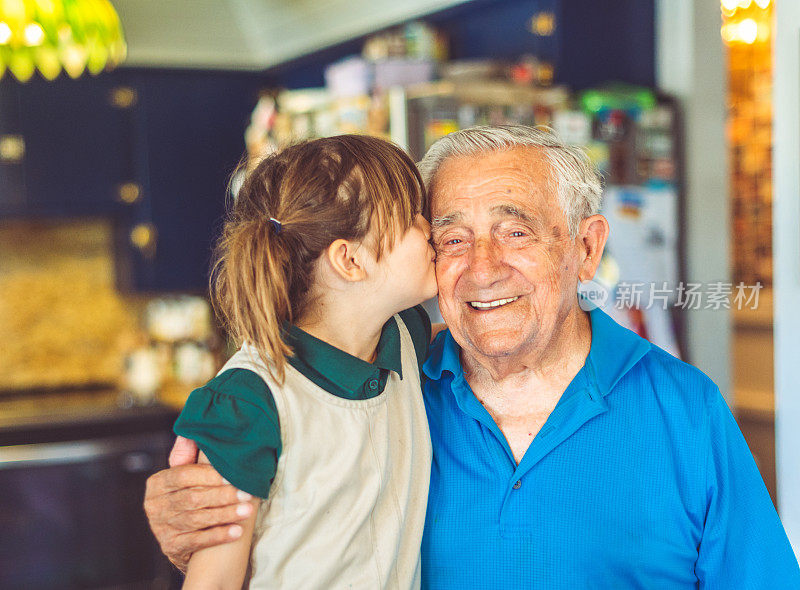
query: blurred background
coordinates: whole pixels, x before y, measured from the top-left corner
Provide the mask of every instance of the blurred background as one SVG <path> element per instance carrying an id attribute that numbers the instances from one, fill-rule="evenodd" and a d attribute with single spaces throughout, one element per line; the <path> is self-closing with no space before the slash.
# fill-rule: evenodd
<path id="1" fill-rule="evenodd" d="M 206 299 L 210 253 L 225 206 L 241 180 L 232 173 L 243 156 L 249 164 L 293 140 L 343 133 L 369 133 L 393 140 L 419 160 L 433 141 L 452 131 L 478 124 L 520 123 L 553 127 L 566 141 L 583 147 L 604 174 L 604 212 L 611 224 L 611 236 L 599 275 L 580 295 L 671 353 L 700 367 L 719 385 L 743 431 L 796 550 L 800 549 L 800 399 L 793 372 L 800 361 L 800 126 L 800 8 L 794 0 L 351 0 L 0 0 L 0 530 L 0 584 L 1 588 L 171 588 L 178 582 L 149 534 L 140 505 L 146 477 L 166 465 L 172 423 L 190 391 L 212 377 L 232 351 Z"/>

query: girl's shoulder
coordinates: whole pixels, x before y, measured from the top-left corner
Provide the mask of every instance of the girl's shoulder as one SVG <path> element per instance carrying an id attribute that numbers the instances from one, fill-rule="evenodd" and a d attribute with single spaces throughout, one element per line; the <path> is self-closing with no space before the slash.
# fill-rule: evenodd
<path id="1" fill-rule="evenodd" d="M 236 367 L 232 368 L 224 368 L 219 374 L 204 385 L 191 392 L 178 421 L 186 415 L 199 412 L 206 417 L 211 411 L 220 419 L 227 419 L 231 421 L 240 421 L 244 418 L 251 419 L 259 419 L 265 415 L 277 417 L 277 409 L 273 394 L 265 380 L 257 373 L 249 369 Z"/>
<path id="2" fill-rule="evenodd" d="M 260 497 L 266 497 L 269 487 L 269 482 L 274 475 L 281 448 L 281 439 L 278 413 L 273 396 L 266 382 L 255 372 L 242 368 L 225 369 L 209 382 L 191 393 L 173 428 L 175 434 L 194 440 L 220 474 L 238 488 Z"/>
<path id="3" fill-rule="evenodd" d="M 202 391 L 207 394 L 217 394 L 237 398 L 242 401 L 258 405 L 270 402 L 274 403 L 269 386 L 263 377 L 257 372 L 249 368 L 226 365 L 213 379 L 195 391 Z"/>

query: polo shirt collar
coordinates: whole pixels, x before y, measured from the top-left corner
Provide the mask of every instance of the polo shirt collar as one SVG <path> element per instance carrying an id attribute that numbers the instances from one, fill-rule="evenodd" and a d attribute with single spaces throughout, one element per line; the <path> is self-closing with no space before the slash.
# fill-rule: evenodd
<path id="1" fill-rule="evenodd" d="M 429 349 L 429 355 L 423 365 L 423 371 L 431 380 L 439 380 L 444 371 L 448 371 L 455 376 L 462 372 L 460 360 L 460 348 L 453 338 L 449 328 L 440 332 L 435 338 Z"/>
<path id="2" fill-rule="evenodd" d="M 592 340 L 589 354 L 584 368 L 590 372 L 589 378 L 596 384 L 598 393 L 604 397 L 614 388 L 619 381 L 627 373 L 651 350 L 652 344 L 632 331 L 620 325 L 604 312 L 598 308 L 589 312 L 592 330 Z"/>
<path id="3" fill-rule="evenodd" d="M 595 309 L 589 312 L 590 316 L 592 335 L 590 350 L 584 369 L 586 378 L 601 398 L 607 395 L 617 383 L 651 348 L 651 344 L 633 332 L 621 326 L 600 309 Z M 431 349 L 429 357 L 423 366 L 424 373 L 432 380 L 439 380 L 444 372 L 448 371 L 455 376 L 461 375 L 460 349 L 448 329 L 438 335 Z"/>
<path id="4" fill-rule="evenodd" d="M 376 368 L 394 371 L 402 378 L 402 368 L 400 334 L 395 318 L 391 318 L 383 327 L 376 351 L 376 358 L 373 363 L 369 363 L 337 348 L 315 337 L 294 325 L 284 325 L 284 334 L 286 341 L 294 350 L 295 356 L 289 359 L 290 363 L 302 373 L 306 373 L 309 368 L 322 375 L 341 389 L 351 392 L 357 392 L 362 388 L 365 382 L 374 376 Z"/>

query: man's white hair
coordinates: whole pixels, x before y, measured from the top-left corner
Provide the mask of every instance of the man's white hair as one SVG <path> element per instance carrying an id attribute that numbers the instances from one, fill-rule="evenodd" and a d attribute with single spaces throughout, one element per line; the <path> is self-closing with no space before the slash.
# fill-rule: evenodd
<path id="1" fill-rule="evenodd" d="M 577 237 L 580 221 L 600 211 L 602 193 L 600 176 L 582 149 L 565 144 L 553 131 L 521 125 L 502 125 L 498 126 L 476 126 L 452 133 L 436 141 L 417 165 L 426 187 L 430 190 L 432 181 L 443 162 L 450 157 L 479 155 L 487 152 L 508 150 L 519 147 L 540 148 L 551 165 L 552 171 L 550 178 L 555 184 L 560 206 L 566 218 L 571 237 Z"/>

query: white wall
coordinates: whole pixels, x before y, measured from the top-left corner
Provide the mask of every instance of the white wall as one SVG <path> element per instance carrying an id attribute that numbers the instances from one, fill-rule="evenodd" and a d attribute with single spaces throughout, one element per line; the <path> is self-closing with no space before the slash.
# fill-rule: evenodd
<path id="1" fill-rule="evenodd" d="M 797 379 L 800 366 L 800 60 L 800 3 L 793 0 L 777 0 L 775 5 L 776 13 L 776 30 L 774 46 L 774 77 L 773 100 L 774 105 L 773 216 L 774 320 L 776 420 L 776 459 L 779 512 L 796 554 L 800 558 L 800 386 Z"/>
<path id="2" fill-rule="evenodd" d="M 658 88 L 680 98 L 684 114 L 686 174 L 686 224 L 687 264 L 685 280 L 699 283 L 730 282 L 728 170 L 724 130 L 726 113 L 725 107 L 726 69 L 720 32 L 721 18 L 719 1 L 705 0 L 656 0 L 656 75 Z M 730 365 L 731 351 L 731 326 L 729 313 L 724 310 L 689 310 L 687 317 L 688 359 L 712 378 L 729 401 L 731 397 Z"/>

